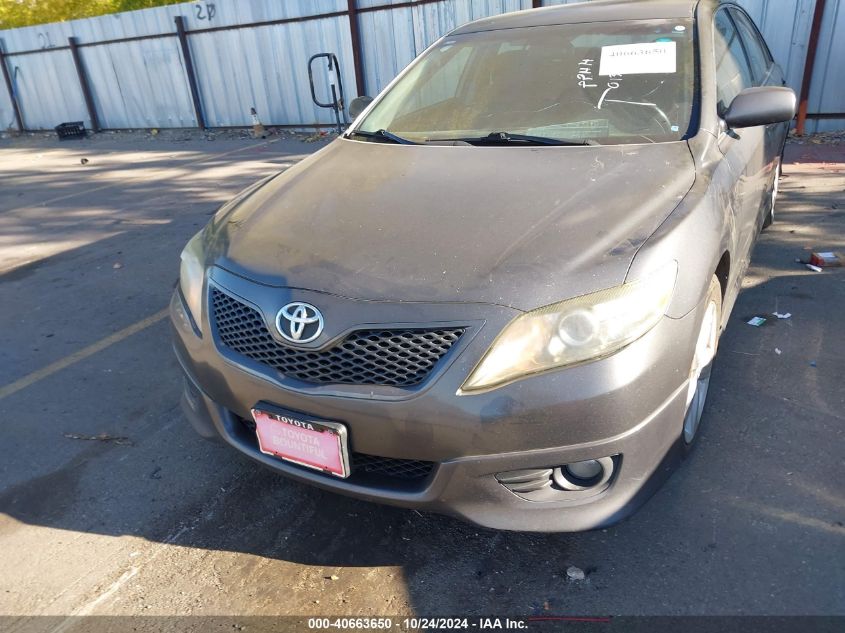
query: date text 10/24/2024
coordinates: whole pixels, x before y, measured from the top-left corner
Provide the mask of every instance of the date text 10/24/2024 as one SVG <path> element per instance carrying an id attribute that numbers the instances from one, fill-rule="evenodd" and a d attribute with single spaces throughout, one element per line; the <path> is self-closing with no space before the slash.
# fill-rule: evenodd
<path id="1" fill-rule="evenodd" d="M 307 625 L 309 630 L 391 630 L 396 629 L 404 631 L 433 630 L 484 630 L 493 631 L 516 630 L 526 630 L 528 626 L 528 619 L 519 619 L 492 617 L 466 618 L 421 617 L 399 618 L 382 617 L 380 618 L 308 618 Z"/>

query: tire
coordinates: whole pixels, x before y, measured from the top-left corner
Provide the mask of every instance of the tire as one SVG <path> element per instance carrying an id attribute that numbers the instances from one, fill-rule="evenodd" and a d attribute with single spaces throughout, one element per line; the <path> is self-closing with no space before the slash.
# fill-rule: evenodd
<path id="1" fill-rule="evenodd" d="M 770 191 L 768 205 L 769 209 L 762 226 L 763 231 L 773 224 L 775 217 L 775 209 L 779 191 L 779 180 L 782 173 L 782 162 L 779 158 L 775 173 L 771 189 Z"/>
<path id="2" fill-rule="evenodd" d="M 691 365 L 687 395 L 687 407 L 681 430 L 681 438 L 685 453 L 691 450 L 697 437 L 707 398 L 713 365 L 718 348 L 722 314 L 722 290 L 718 279 L 714 274 L 711 278 L 695 343 Z"/>

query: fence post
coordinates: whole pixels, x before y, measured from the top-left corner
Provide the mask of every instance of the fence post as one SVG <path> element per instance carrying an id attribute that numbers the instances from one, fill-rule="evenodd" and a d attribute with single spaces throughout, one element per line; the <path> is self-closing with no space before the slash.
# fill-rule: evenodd
<path id="1" fill-rule="evenodd" d="M 86 71 L 79 54 L 77 38 L 73 37 L 68 37 L 68 42 L 77 73 L 85 102 L 91 122 L 93 132 L 100 132 L 100 125 L 87 76 Z"/>
<path id="2" fill-rule="evenodd" d="M 798 136 L 803 136 L 805 132 L 805 127 L 808 111 L 809 99 L 819 39 L 825 10 L 826 0 L 815 0 L 814 12 L 808 44 L 808 48 L 800 94 L 796 132 Z"/>
<path id="3" fill-rule="evenodd" d="M 183 16 L 175 16 L 175 22 L 178 36 L 185 64 L 185 68 L 187 76 L 196 117 L 197 125 L 200 129 L 206 129 L 206 125 L 203 114 L 199 92 L 186 33 Z"/>
<path id="4" fill-rule="evenodd" d="M 6 55 L 4 51 L 4 43 L 0 39 L 0 65 L 11 102 L 16 122 L 20 132 L 24 131 L 23 119 L 22 114 L 14 87 L 6 63 Z"/>
<path id="5" fill-rule="evenodd" d="M 363 55 L 360 34 L 360 27 L 358 13 L 357 0 L 348 0 L 348 15 L 350 26 L 350 34 L 356 83 L 357 95 L 362 96 L 366 95 L 366 89 L 362 55 Z"/>

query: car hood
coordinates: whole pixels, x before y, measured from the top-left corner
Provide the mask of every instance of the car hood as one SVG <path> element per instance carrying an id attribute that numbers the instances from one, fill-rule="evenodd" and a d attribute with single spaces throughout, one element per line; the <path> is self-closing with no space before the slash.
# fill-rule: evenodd
<path id="1" fill-rule="evenodd" d="M 208 241 L 211 263 L 264 284 L 315 290 L 359 299 L 432 302 L 484 302 L 529 309 L 621 283 L 637 250 L 692 188 L 695 166 L 686 143 L 610 146 L 540 147 L 406 146 L 340 139 L 221 210 L 213 221 Z"/>

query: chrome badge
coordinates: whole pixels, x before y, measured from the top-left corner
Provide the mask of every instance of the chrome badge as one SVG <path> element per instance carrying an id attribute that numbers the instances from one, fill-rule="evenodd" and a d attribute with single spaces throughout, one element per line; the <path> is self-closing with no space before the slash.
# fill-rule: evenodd
<path id="1" fill-rule="evenodd" d="M 293 343 L 303 344 L 313 341 L 319 337 L 323 330 L 324 325 L 323 316 L 317 308 L 307 303 L 299 302 L 292 302 L 281 308 L 276 317 L 276 326 L 278 331 L 284 339 Z"/>

